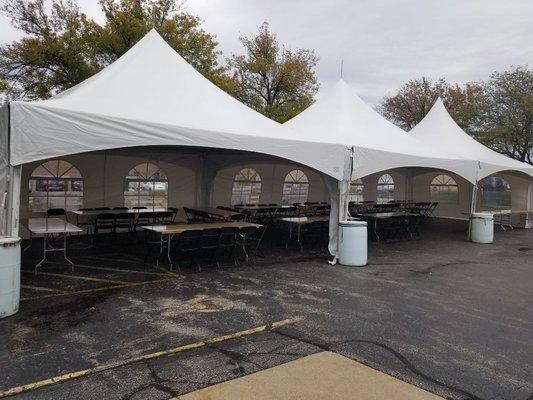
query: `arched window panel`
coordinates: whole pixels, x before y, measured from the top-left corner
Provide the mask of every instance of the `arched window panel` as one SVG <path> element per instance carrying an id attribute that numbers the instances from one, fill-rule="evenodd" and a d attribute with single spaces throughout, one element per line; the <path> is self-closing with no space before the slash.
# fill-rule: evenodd
<path id="1" fill-rule="evenodd" d="M 458 186 L 455 180 L 451 177 L 443 174 L 437 176 L 431 181 L 430 188 L 430 201 L 447 204 L 454 203 L 458 203 L 459 199 L 458 194 Z"/>
<path id="2" fill-rule="evenodd" d="M 259 200 L 261 192 L 261 179 L 258 173 L 252 168 L 244 168 L 236 174 L 233 184 L 231 202 L 232 205 L 241 204 L 259 204 Z"/>
<path id="3" fill-rule="evenodd" d="M 383 174 L 378 180 L 377 191 L 377 203 L 387 203 L 394 200 L 394 189 L 395 191 L 394 181 L 391 175 L 387 174 Z"/>
<path id="4" fill-rule="evenodd" d="M 481 181 L 480 186 L 481 202 L 482 208 L 490 210 L 507 209 L 511 209 L 511 188 L 509 184 L 505 179 L 498 177 L 488 177 Z"/>
<path id="5" fill-rule="evenodd" d="M 45 212 L 51 208 L 62 208 L 68 211 L 75 210 L 83 206 L 83 179 L 78 169 L 68 162 L 63 160 L 52 160 L 44 163 L 35 168 L 30 175 L 28 196 L 29 202 L 29 209 L 33 212 Z"/>
<path id="6" fill-rule="evenodd" d="M 167 177 L 163 170 L 157 164 L 147 162 L 138 165 L 130 170 L 128 174 L 125 178 L 124 189 L 124 205 L 130 208 L 134 207 L 163 208 L 167 208 L 168 204 L 168 182 Z"/>
<path id="7" fill-rule="evenodd" d="M 350 202 L 360 202 L 364 201 L 363 193 L 364 189 L 364 187 L 363 183 L 361 179 L 357 179 L 357 180 L 351 182 L 349 191 L 348 200 Z"/>
<path id="8" fill-rule="evenodd" d="M 284 183 L 282 197 L 282 205 L 291 205 L 295 203 L 305 203 L 308 199 L 309 185 L 308 178 L 304 172 L 300 170 L 292 170 L 286 177 Z"/>

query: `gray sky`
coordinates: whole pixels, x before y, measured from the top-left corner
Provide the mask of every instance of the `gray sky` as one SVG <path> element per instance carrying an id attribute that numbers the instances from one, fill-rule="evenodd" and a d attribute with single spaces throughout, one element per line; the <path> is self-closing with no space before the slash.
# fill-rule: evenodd
<path id="1" fill-rule="evenodd" d="M 384 95 L 392 93 L 406 80 L 424 75 L 433 78 L 444 77 L 453 83 L 484 79 L 494 70 L 502 70 L 514 65 L 533 64 L 533 0 L 225 0 L 187 0 L 188 11 L 201 17 L 208 32 L 215 34 L 225 55 L 242 51 L 237 36 L 253 34 L 263 21 L 268 21 L 281 42 L 291 48 L 301 47 L 314 49 L 320 58 L 317 70 L 323 88 L 333 84 L 339 78 L 340 60 L 344 58 L 344 77 L 367 102 L 375 103 Z M 82 9 L 99 21 L 103 19 L 96 0 L 78 0 Z M 4 43 L 19 37 L 2 16 L 0 20 L 0 42 Z"/>

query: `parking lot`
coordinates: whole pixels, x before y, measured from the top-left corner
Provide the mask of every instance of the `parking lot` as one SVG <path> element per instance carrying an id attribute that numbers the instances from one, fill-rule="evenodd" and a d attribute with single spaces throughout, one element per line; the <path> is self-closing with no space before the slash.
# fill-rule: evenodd
<path id="1" fill-rule="evenodd" d="M 24 255 L 21 308 L 17 315 L 0 321 L 0 336 L 5 344 L 0 350 L 0 398 L 27 399 L 167 399 L 325 350 L 336 352 L 442 396 L 453 399 L 531 399 L 533 395 L 533 230 L 498 231 L 495 244 L 482 246 L 465 242 L 463 222 L 430 225 L 419 241 L 371 244 L 369 266 L 361 269 L 327 265 L 325 252 L 265 248 L 266 257 L 251 264 L 180 275 L 144 262 L 142 246 L 127 248 L 103 246 L 71 256 L 77 264 L 74 273 L 64 263 L 48 262 L 36 276 L 32 268 L 39 256 L 37 248 Z"/>

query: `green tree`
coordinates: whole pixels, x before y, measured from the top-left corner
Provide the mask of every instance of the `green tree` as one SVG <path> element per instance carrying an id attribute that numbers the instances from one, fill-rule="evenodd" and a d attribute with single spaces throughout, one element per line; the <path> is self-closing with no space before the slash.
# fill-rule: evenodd
<path id="1" fill-rule="evenodd" d="M 314 96 L 318 90 L 318 83 L 314 69 L 318 60 L 312 50 L 304 49 L 290 50 L 280 46 L 276 36 L 270 31 L 268 23 L 264 22 L 260 27 L 258 34 L 252 37 L 243 36 L 239 38 L 245 50 L 245 55 L 233 55 L 228 61 L 233 80 L 227 87 L 233 95 L 247 105 L 270 118 L 280 122 L 285 122 L 305 109 L 313 102 Z"/>
<path id="2" fill-rule="evenodd" d="M 478 135 L 480 140 L 497 151 L 523 162 L 533 164 L 533 70 L 526 66 L 521 66 L 502 72 L 494 72 L 484 86 L 485 88 L 488 107 L 485 116 L 485 129 Z"/>
<path id="3" fill-rule="evenodd" d="M 106 19 L 105 25 L 97 28 L 98 40 L 96 44 L 96 50 L 99 55 L 106 63 L 110 63 L 122 55 L 147 33 L 150 29 L 155 28 L 167 42 L 174 49 L 200 72 L 213 80 L 224 71 L 218 64 L 217 59 L 220 54 L 217 50 L 217 43 L 214 36 L 200 28 L 201 20 L 197 17 L 183 11 L 182 3 L 175 0 L 99 0 Z"/>
<path id="4" fill-rule="evenodd" d="M 177 0 L 99 0 L 106 19 L 105 24 L 101 26 L 81 12 L 75 0 L 53 0 L 51 8 L 47 9 L 43 0 L 6 0 L 2 8 L 3 13 L 10 18 L 13 25 L 26 35 L 22 39 L 0 47 L 0 81 L 4 82 L 4 93 L 12 98 L 33 99 L 47 98 L 86 79 L 122 55 L 151 29 L 155 27 L 170 45 L 203 74 L 214 81 L 223 80 L 223 69 L 216 63 L 219 54 L 214 36 L 200 28 L 201 20 L 197 17 L 184 12 Z"/>
<path id="5" fill-rule="evenodd" d="M 88 44 L 95 24 L 80 12 L 74 1 L 54 1 L 50 10 L 46 11 L 43 0 L 29 2 L 22 0 L 7 0 L 1 10 L 11 19 L 13 25 L 27 35 L 20 40 L 0 47 L 0 78 L 4 83 L 5 88 L 4 93 L 13 98 L 23 98 L 34 99 L 50 97 L 54 92 L 66 89 L 90 76 L 99 70 L 100 66 L 96 61 Z"/>
<path id="6" fill-rule="evenodd" d="M 482 112 L 485 108 L 485 98 L 484 87 L 477 83 L 468 83 L 461 87 L 457 84 L 451 85 L 442 78 L 435 82 L 423 76 L 422 78 L 410 81 L 403 85 L 394 95 L 384 98 L 377 108 L 385 117 L 405 130 L 410 130 L 422 120 L 434 104 L 438 97 L 442 99 L 448 110 L 458 125 L 470 133 L 478 132 L 482 116 Z"/>

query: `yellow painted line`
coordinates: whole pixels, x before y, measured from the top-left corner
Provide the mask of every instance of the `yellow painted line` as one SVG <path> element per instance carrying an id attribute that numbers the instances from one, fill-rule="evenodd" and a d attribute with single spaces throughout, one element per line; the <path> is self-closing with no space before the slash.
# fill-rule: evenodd
<path id="1" fill-rule="evenodd" d="M 185 279 L 185 276 L 180 274 L 173 271 L 163 269 L 163 268 L 156 265 L 151 265 L 151 267 L 157 270 L 162 271 L 162 273 L 166 273 L 165 274 L 174 276 L 181 279 Z"/>
<path id="2" fill-rule="evenodd" d="M 22 298 L 19 300 L 24 301 L 36 300 L 47 298 L 67 296 L 75 295 L 79 295 L 109 290 L 114 289 L 125 288 L 144 285 L 155 283 L 166 282 L 172 281 L 173 280 L 168 278 L 166 279 L 161 279 L 143 282 L 132 283 L 102 287 L 98 288 L 88 289 L 76 291 L 71 291 L 62 293 Z"/>
<path id="3" fill-rule="evenodd" d="M 67 279 L 80 280 L 108 283 L 120 285 L 126 285 L 135 283 L 136 282 L 123 281 L 106 279 L 102 278 L 97 278 L 84 276 L 74 275 L 61 274 L 57 273 L 45 272 L 38 271 L 36 275 L 40 275 L 56 277 Z M 27 273 L 34 273 L 34 271 L 22 270 L 22 272 Z"/>
<path id="4" fill-rule="evenodd" d="M 83 256 L 79 256 L 79 258 L 86 259 L 92 259 L 97 260 L 108 261 L 111 259 L 114 261 L 142 264 L 145 262 L 140 259 L 127 259 L 115 257 L 113 256 L 112 258 L 100 257 L 96 256 L 82 255 Z"/>
<path id="5" fill-rule="evenodd" d="M 67 292 L 62 290 L 44 287 L 39 286 L 27 285 L 21 285 L 21 288 L 24 288 L 39 291 L 43 291 L 59 293 L 69 293 Z"/>
<path id="6" fill-rule="evenodd" d="M 127 269 L 104 267 L 92 266 L 75 264 L 75 268 L 79 268 L 99 270 L 108 271 L 139 274 L 144 275 L 167 276 L 173 275 L 177 277 L 182 277 L 182 275 L 171 273 L 173 272 L 159 272 L 143 271 Z"/>
<path id="7" fill-rule="evenodd" d="M 302 317 L 295 317 L 241 331 L 222 336 L 217 337 L 164 350 L 128 359 L 115 361 L 105 364 L 99 365 L 95 367 L 69 373 L 53 377 L 39 381 L 15 387 L 0 391 L 0 398 L 2 398 L 56 384 L 87 376 L 135 363 L 178 353 L 188 350 L 198 348 L 228 340 L 250 335 L 268 330 L 276 329 L 288 325 L 293 324 L 303 319 Z"/>
<path id="8" fill-rule="evenodd" d="M 75 264 L 75 268 L 81 268 L 98 270 L 118 272 L 131 273 L 146 275 L 165 276 L 174 276 L 177 278 L 184 279 L 185 276 L 175 272 L 164 269 L 160 267 L 154 265 L 150 265 L 150 267 L 162 272 L 154 272 L 137 270 L 117 268 L 107 267 L 92 266 L 88 265 Z M 55 262 L 53 261 L 49 261 L 48 264 L 59 264 L 64 265 L 64 263 Z M 110 261 L 116 261 L 114 258 Z M 84 258 L 89 258 L 88 256 Z"/>

